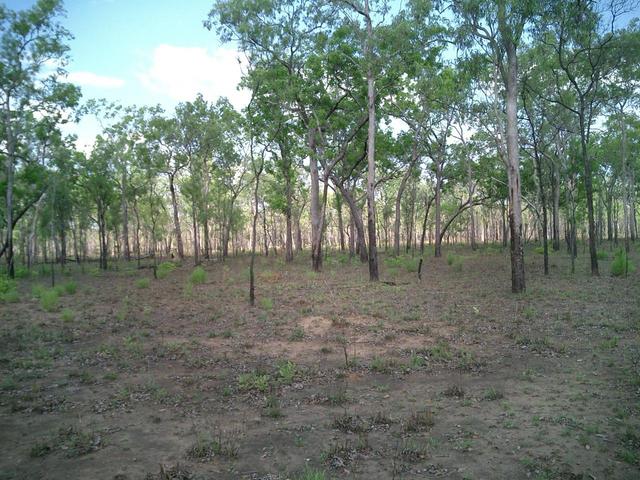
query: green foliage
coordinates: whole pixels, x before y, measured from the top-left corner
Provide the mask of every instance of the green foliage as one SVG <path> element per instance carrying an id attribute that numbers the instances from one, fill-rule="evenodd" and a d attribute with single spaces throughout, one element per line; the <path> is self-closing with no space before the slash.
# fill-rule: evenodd
<path id="1" fill-rule="evenodd" d="M 387 268 L 387 272 L 392 275 L 396 274 L 399 269 L 404 269 L 408 272 L 413 273 L 418 271 L 419 258 L 413 258 L 407 255 L 408 256 L 389 257 L 385 258 L 384 263 Z"/>
<path id="2" fill-rule="evenodd" d="M 0 275 L 0 301 L 7 303 L 15 303 L 19 302 L 20 298 L 19 294 L 17 290 L 17 286 L 15 282 L 5 275 Z"/>
<path id="3" fill-rule="evenodd" d="M 71 295 L 76 293 L 77 289 L 77 284 L 73 281 L 68 281 L 70 282 L 66 282 L 63 286 L 64 292 Z"/>
<path id="4" fill-rule="evenodd" d="M 325 471 L 315 469 L 307 466 L 295 479 L 298 480 L 326 480 L 327 478 Z"/>
<path id="5" fill-rule="evenodd" d="M 62 311 L 61 316 L 62 320 L 66 323 L 70 322 L 74 319 L 74 315 L 72 311 L 68 308 L 64 308 Z"/>
<path id="6" fill-rule="evenodd" d="M 273 301 L 271 298 L 266 297 L 262 298 L 261 297 L 260 304 L 261 308 L 265 310 L 272 310 L 273 308 Z"/>
<path id="7" fill-rule="evenodd" d="M 270 375 L 264 374 L 260 374 L 256 372 L 250 372 L 252 373 L 241 374 L 238 378 L 238 388 L 242 391 L 247 391 L 256 390 L 260 392 L 266 392 L 269 388 L 271 379 Z"/>
<path id="8" fill-rule="evenodd" d="M 627 253 L 622 249 L 618 249 L 615 254 L 614 259 L 611 264 L 611 274 L 616 277 L 625 276 L 629 273 L 631 273 L 635 270 L 635 266 L 628 257 Z"/>
<path id="9" fill-rule="evenodd" d="M 597 256 L 598 260 L 608 260 L 609 258 L 609 253 L 603 250 L 599 250 L 601 251 L 597 251 Z"/>
<path id="10" fill-rule="evenodd" d="M 534 253 L 542 255 L 543 253 L 544 255 L 544 247 L 542 246 L 538 246 L 534 248 Z"/>
<path id="11" fill-rule="evenodd" d="M 136 283 L 136 287 L 141 289 L 148 288 L 150 284 L 150 282 L 149 278 L 141 278 L 137 280 L 136 279 L 135 285 Z"/>
<path id="12" fill-rule="evenodd" d="M 157 267 L 156 272 L 157 278 L 162 279 L 166 278 L 168 275 L 176 269 L 176 265 L 172 262 L 167 261 L 160 263 Z"/>
<path id="13" fill-rule="evenodd" d="M 197 266 L 192 272 L 190 276 L 190 282 L 192 285 L 203 284 L 206 280 L 206 272 L 203 267 L 199 266 Z"/>
<path id="14" fill-rule="evenodd" d="M 289 341 L 301 341 L 303 340 L 305 335 L 304 328 L 300 326 L 296 326 L 292 332 L 289 337 Z"/>
<path id="15" fill-rule="evenodd" d="M 463 265 L 463 257 L 452 253 L 448 253 L 447 256 L 447 264 L 452 267 L 455 271 L 462 271 Z"/>
<path id="16" fill-rule="evenodd" d="M 291 384 L 297 371 L 297 367 L 295 363 L 289 360 L 285 360 L 283 361 L 279 361 L 276 366 L 278 378 L 282 383 L 287 384 Z"/>
<path id="17" fill-rule="evenodd" d="M 48 312 L 56 311 L 59 307 L 59 293 L 55 289 L 46 290 L 40 294 L 40 301 L 42 309 Z"/>

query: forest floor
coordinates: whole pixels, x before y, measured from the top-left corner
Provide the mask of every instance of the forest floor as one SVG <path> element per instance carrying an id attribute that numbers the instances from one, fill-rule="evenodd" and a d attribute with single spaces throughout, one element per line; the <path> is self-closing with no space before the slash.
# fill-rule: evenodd
<path id="1" fill-rule="evenodd" d="M 19 302 L 0 304 L 0 479 L 342 479 L 440 478 L 457 479 L 640 479 L 640 273 L 617 279 L 609 274 L 611 260 L 600 261 L 602 276 L 593 279 L 587 272 L 584 253 L 577 260 L 578 271 L 571 276 L 566 252 L 551 254 L 549 278 L 542 275 L 542 255 L 527 251 L 527 293 L 511 295 L 508 252 L 491 247 L 478 250 L 459 249 L 456 258 L 426 258 L 422 281 L 417 280 L 417 260 L 382 258 L 381 283 L 369 283 L 367 265 L 340 255 L 328 256 L 322 274 L 312 273 L 306 255 L 286 266 L 281 257 L 257 258 L 257 307 L 247 306 L 248 257 L 204 263 L 207 279 L 198 285 L 188 282 L 193 268 L 187 261 L 163 279 L 154 279 L 150 269 L 135 270 L 135 264 L 106 272 L 74 270 L 58 279 L 61 284 L 76 282 L 77 292 L 60 297 L 60 305 L 44 305 L 38 284 L 47 284 L 48 276 L 19 281 Z"/>

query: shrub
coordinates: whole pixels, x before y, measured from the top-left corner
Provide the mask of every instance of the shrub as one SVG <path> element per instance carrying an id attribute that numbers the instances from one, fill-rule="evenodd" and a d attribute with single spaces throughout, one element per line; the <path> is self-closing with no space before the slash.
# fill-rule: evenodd
<path id="1" fill-rule="evenodd" d="M 635 268 L 632 262 L 628 259 L 628 255 L 623 249 L 619 249 L 615 254 L 614 259 L 611 264 L 611 272 L 613 276 L 626 276 L 626 274 L 633 272 Z"/>
<path id="2" fill-rule="evenodd" d="M 43 293 L 47 291 L 46 287 L 40 284 L 37 284 L 32 286 L 32 294 L 34 298 L 39 298 L 41 297 Z"/>
<path id="3" fill-rule="evenodd" d="M 74 317 L 74 316 L 73 312 L 69 309 L 65 307 L 62 311 L 61 316 L 63 322 L 67 323 L 72 321 Z"/>
<path id="4" fill-rule="evenodd" d="M 599 251 L 598 250 L 597 255 L 598 260 L 608 260 L 609 258 L 609 254 L 605 251 Z"/>
<path id="5" fill-rule="evenodd" d="M 265 310 L 271 310 L 273 307 L 273 301 L 271 298 L 265 297 L 261 299 L 260 302 L 261 307 Z"/>
<path id="6" fill-rule="evenodd" d="M 15 278 L 24 279 L 22 278 L 27 278 L 31 276 L 31 271 L 24 267 L 17 267 L 19 268 L 15 268 Z"/>
<path id="7" fill-rule="evenodd" d="M 2 302 L 11 303 L 16 303 L 20 301 L 20 297 L 18 292 L 16 291 L 18 290 L 13 289 L 1 294 L 0 295 L 0 299 Z"/>
<path id="8" fill-rule="evenodd" d="M 455 271 L 462 271 L 463 263 L 463 257 L 455 254 L 449 253 L 447 256 L 447 264 L 452 267 Z"/>
<path id="9" fill-rule="evenodd" d="M 200 284 L 204 283 L 206 280 L 206 271 L 201 266 L 197 266 L 192 272 L 190 276 L 190 281 L 192 285 Z"/>
<path id="10" fill-rule="evenodd" d="M 5 275 L 0 275 L 0 294 L 4 294 L 10 291 L 15 289 L 16 286 L 14 281 L 7 276 Z"/>
<path id="11" fill-rule="evenodd" d="M 534 248 L 534 252 L 541 255 L 544 254 L 544 248 L 543 246 L 539 246 Z"/>
<path id="12" fill-rule="evenodd" d="M 256 372 L 241 374 L 238 378 L 238 386 L 241 391 L 245 391 L 256 390 L 264 393 L 269 389 L 271 377 L 268 375 L 262 375 Z"/>
<path id="13" fill-rule="evenodd" d="M 147 278 L 140 278 L 135 283 L 137 288 L 148 288 L 150 284 L 150 280 Z"/>
<path id="14" fill-rule="evenodd" d="M 156 271 L 157 278 L 162 279 L 166 277 L 172 272 L 176 269 L 176 265 L 174 263 L 167 261 L 168 262 L 163 262 L 158 265 Z"/>
<path id="15" fill-rule="evenodd" d="M 296 364 L 289 360 L 277 362 L 276 368 L 277 366 L 278 377 L 282 383 L 287 384 L 291 384 L 293 380 L 297 370 Z"/>
<path id="16" fill-rule="evenodd" d="M 70 281 L 66 283 L 65 283 L 63 287 L 66 294 L 75 294 L 77 290 L 77 285 L 74 281 Z"/>
<path id="17" fill-rule="evenodd" d="M 52 290 L 47 290 L 43 292 L 40 296 L 40 300 L 43 310 L 50 312 L 56 311 L 59 307 L 59 293 L 54 289 L 50 289 Z"/>

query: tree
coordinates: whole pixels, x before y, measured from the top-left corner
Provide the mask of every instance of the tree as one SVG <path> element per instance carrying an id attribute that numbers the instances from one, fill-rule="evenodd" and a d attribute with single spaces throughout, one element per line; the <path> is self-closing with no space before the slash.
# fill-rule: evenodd
<path id="1" fill-rule="evenodd" d="M 5 208 L 6 214 L 6 259 L 9 276 L 14 277 L 14 250 L 13 241 L 15 205 L 14 193 L 15 173 L 19 163 L 30 162 L 30 155 L 25 140 L 30 122 L 58 123 L 63 120 L 65 108 L 76 105 L 79 95 L 77 88 L 59 80 L 65 74 L 63 67 L 68 49 L 66 43 L 70 38 L 70 33 L 59 24 L 56 18 L 63 13 L 61 0 L 38 0 L 30 9 L 17 12 L 10 10 L 4 5 L 0 7 L 0 106 L 2 118 L 2 127 L 0 149 L 4 158 L 6 177 Z M 43 74 L 46 64 L 59 65 L 49 76 Z"/>
<path id="2" fill-rule="evenodd" d="M 470 0 L 454 0 L 454 9 L 460 20 L 460 37 L 471 34 L 481 49 L 491 60 L 504 87 L 505 124 L 501 131 L 501 142 L 507 146 L 504 157 L 509 187 L 509 210 L 512 292 L 519 293 L 525 291 L 525 275 L 522 227 L 521 188 L 517 112 L 518 92 L 518 49 L 526 26 L 534 14 L 534 3 L 523 0 L 500 0 L 496 2 L 478 2 Z"/>

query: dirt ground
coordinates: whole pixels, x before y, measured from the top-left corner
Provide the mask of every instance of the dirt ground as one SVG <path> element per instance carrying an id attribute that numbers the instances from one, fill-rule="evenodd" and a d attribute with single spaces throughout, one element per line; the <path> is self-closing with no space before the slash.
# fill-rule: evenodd
<path id="1" fill-rule="evenodd" d="M 587 256 L 580 256 L 573 276 L 565 252 L 551 255 L 551 276 L 542 276 L 542 256 L 527 251 L 527 293 L 511 295 L 508 253 L 492 246 L 475 252 L 460 248 L 457 257 L 425 259 L 422 282 L 417 279 L 415 259 L 382 259 L 382 283 L 369 283 L 367 266 L 338 254 L 327 257 L 323 273 L 314 274 L 305 255 L 287 266 L 279 256 L 257 259 L 257 307 L 247 306 L 248 257 L 205 262 L 205 283 L 191 283 L 192 265 L 187 261 L 162 279 L 154 279 L 151 269 L 135 270 L 135 264 L 101 273 L 88 265 L 84 274 L 76 266 L 57 282 L 75 282 L 78 291 L 60 296 L 60 305 L 44 310 L 37 285 L 47 283 L 48 276 L 19 281 L 19 302 L 0 304 L 0 479 L 343 479 L 439 478 L 456 479 L 640 479 L 640 274 L 618 279 L 609 275 L 610 260 L 601 261 L 602 276 L 594 279 L 586 273 Z"/>

